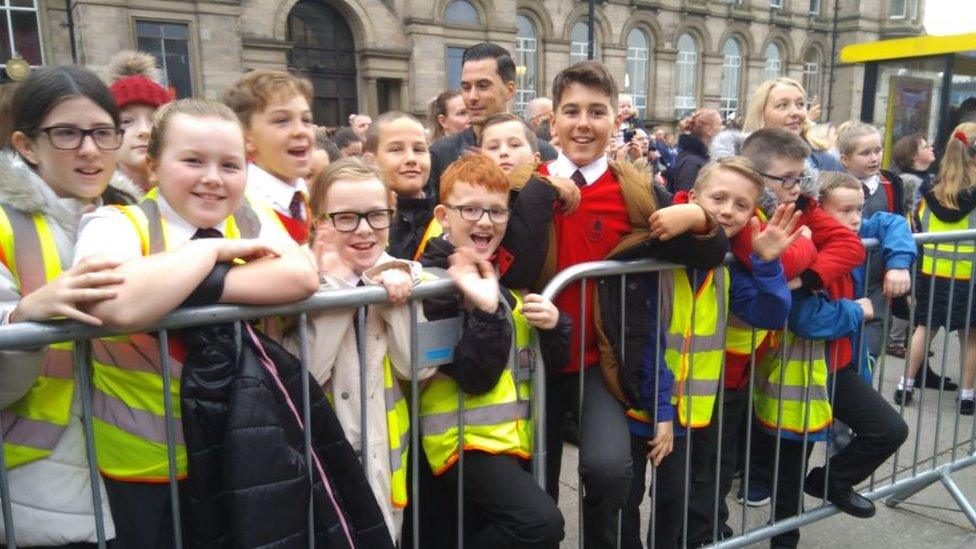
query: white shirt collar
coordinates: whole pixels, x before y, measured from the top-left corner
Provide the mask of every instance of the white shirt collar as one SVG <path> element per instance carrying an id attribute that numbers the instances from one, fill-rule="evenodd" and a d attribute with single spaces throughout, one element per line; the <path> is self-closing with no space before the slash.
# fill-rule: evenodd
<path id="1" fill-rule="evenodd" d="M 578 169 L 582 174 L 586 181 L 587 185 L 591 185 L 601 177 L 608 169 L 608 161 L 605 154 L 585 166 L 579 167 L 574 163 L 561 151 L 556 159 L 548 165 L 548 170 L 551 175 L 564 178 L 570 178 Z"/>
<path id="2" fill-rule="evenodd" d="M 247 189 L 269 204 L 276 210 L 290 216 L 290 206 L 295 192 L 300 191 L 307 197 L 308 193 L 307 184 L 303 178 L 298 178 L 294 184 L 290 184 L 271 174 L 252 162 L 248 165 L 247 180 Z"/>
<path id="3" fill-rule="evenodd" d="M 862 180 L 861 183 L 867 187 L 869 191 L 869 195 L 873 195 L 878 188 L 880 184 L 880 176 L 877 174 L 874 175 Z"/>
<path id="4" fill-rule="evenodd" d="M 160 192 L 155 199 L 159 207 L 161 216 L 166 222 L 166 232 L 167 246 L 171 249 L 181 246 L 191 239 L 195 234 L 197 230 L 201 228 L 194 225 L 181 216 L 166 200 Z M 212 228 L 219 230 L 222 235 L 226 236 L 226 219 Z"/>

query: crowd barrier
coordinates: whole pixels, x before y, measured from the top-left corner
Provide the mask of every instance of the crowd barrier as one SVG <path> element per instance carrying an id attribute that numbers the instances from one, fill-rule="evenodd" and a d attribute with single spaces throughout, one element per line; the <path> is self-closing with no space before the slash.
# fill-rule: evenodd
<path id="1" fill-rule="evenodd" d="M 865 496 L 895 506 L 931 484 L 941 482 L 975 528 L 976 512 L 952 477 L 955 472 L 976 463 L 976 424 L 966 428 L 956 406 L 943 406 L 950 398 L 942 388 L 928 396 L 919 388 L 916 405 L 892 404 L 910 427 L 910 437 L 888 463 L 880 468 L 857 490 Z M 306 331 L 308 313 L 327 309 L 359 307 L 358 326 L 364 328 L 366 306 L 387 301 L 383 288 L 369 287 L 318 293 L 303 302 L 263 307 L 221 305 L 175 311 L 150 330 L 158 333 L 161 352 L 169 459 L 171 501 L 177 547 L 181 547 L 180 502 L 176 480 L 175 424 L 169 386 L 179 380 L 171 379 L 167 349 L 168 331 L 216 323 L 295 315 L 301 342 L 301 360 L 304 380 L 303 424 L 310 424 Z M 98 486 L 98 470 L 93 439 L 91 380 L 92 357 L 90 340 L 115 334 L 100 328 L 67 321 L 24 323 L 0 327 L 0 350 L 37 348 L 57 342 L 74 341 L 74 374 L 80 396 L 88 464 L 93 486 Z M 719 523 L 713 523 L 713 547 L 743 547 L 827 518 L 840 511 L 825 501 L 815 508 L 803 509 L 802 498 L 796 516 L 774 522 L 767 512 L 742 505 L 738 522 L 728 519 L 736 534 L 726 538 L 719 535 Z M 627 277 L 678 267 L 651 259 L 629 262 L 602 261 L 577 265 L 559 273 L 541 293 L 551 299 L 571 284 L 582 283 L 583 295 L 581 317 L 585 315 L 597 278 L 622 277 L 620 300 L 627 300 Z M 414 371 L 450 361 L 451 339 L 443 334 L 456 332 L 456 325 L 418 322 L 417 308 L 411 306 L 411 353 Z M 541 486 L 546 482 L 546 429 L 546 373 L 536 352 L 531 365 L 533 437 L 532 473 Z M 969 251 L 976 239 L 976 230 L 914 235 L 918 244 L 950 243 L 954 251 L 942 253 L 957 263 L 968 260 L 976 265 L 976 250 Z M 937 374 L 958 376 L 969 332 L 959 331 L 959 353 L 950 344 L 949 333 L 936 343 L 941 347 Z M 7 469 L 0 444 L 0 494 L 7 547 L 16 547 L 16 524 L 12 523 Z M 890 312 L 881 319 L 883 339 L 873 378 L 876 388 L 890 404 L 894 386 L 885 380 L 886 358 L 884 351 L 891 319 Z M 455 293 L 453 284 L 444 277 L 417 285 L 412 293 L 411 302 Z M 411 450 L 420 447 L 418 422 L 420 381 L 417 376 L 402 385 L 410 387 Z M 420 525 L 418 507 L 425 505 L 417 496 L 420 461 L 413 458 L 411 494 L 413 547 L 419 547 Z M 911 310 L 910 327 L 920 313 L 925 315 L 925 325 L 932 325 L 932 287 L 916 287 L 916 269 L 912 269 L 912 298 L 920 291 L 930 292 L 928 311 Z M 99 547 L 106 547 L 101 493 L 92 490 Z M 965 299 L 967 315 L 972 310 L 974 281 L 970 278 L 966 295 L 949 295 L 947 300 Z M 749 422 L 745 435 L 745 470 L 749 469 L 754 422 Z M 578 490 L 578 540 L 583 548 L 583 490 Z M 463 541 L 464 503 L 458 489 L 458 539 Z M 715 420 L 721 431 L 723 391 L 718 391 Z M 690 486 L 691 452 L 685 452 L 685 487 Z M 936 397 L 934 426 L 922 417 Z M 364 375 L 365 338 L 360 338 L 360 375 Z M 651 497 L 650 528 L 654 529 L 657 497 Z M 311 463 L 310 433 L 305 429 L 306 462 Z M 869 256 L 880 252 L 876 241 L 865 240 Z M 749 411 L 756 382 L 754 368 L 749 383 Z M 371 436 L 364 421 L 361 427 L 363 449 Z M 600 375 L 580 367 L 580 388 L 586 375 Z M 775 498 L 778 475 L 773 471 L 771 492 Z M 693 434 L 678 441 L 690 450 Z M 952 421 L 951 437 L 943 431 L 945 421 Z M 824 463 L 832 445 L 822 443 Z M 720 441 L 716 459 L 716 476 L 722 453 Z M 313 524 L 313 508 L 308 509 L 310 532 Z M 687 519 L 688 492 L 686 488 L 684 514 Z M 716 510 L 720 504 L 717 491 L 713 502 Z M 581 333 L 580 349 L 585 345 L 585 333 Z M 778 459 L 780 436 L 777 432 L 776 449 Z M 457 466 L 464 469 L 463 452 Z M 804 436 L 804 447 L 813 443 Z M 651 490 L 655 484 L 651 466 Z M 809 390 L 804 398 L 809 406 Z M 626 327 L 626 317 L 619 324 Z"/>

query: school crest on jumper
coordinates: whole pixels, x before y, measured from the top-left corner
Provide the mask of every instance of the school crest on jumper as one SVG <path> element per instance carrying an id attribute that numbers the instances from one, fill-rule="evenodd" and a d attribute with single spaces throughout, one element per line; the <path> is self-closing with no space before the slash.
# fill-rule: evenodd
<path id="1" fill-rule="evenodd" d="M 585 234 L 587 239 L 593 242 L 598 242 L 603 239 L 604 229 L 604 223 L 600 215 L 593 213 L 588 213 L 585 224 Z"/>

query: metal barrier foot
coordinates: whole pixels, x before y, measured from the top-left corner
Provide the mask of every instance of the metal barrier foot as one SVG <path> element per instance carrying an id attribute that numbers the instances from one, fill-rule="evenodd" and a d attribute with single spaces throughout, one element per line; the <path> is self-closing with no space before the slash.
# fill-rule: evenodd
<path id="1" fill-rule="evenodd" d="M 976 511 L 958 486 L 952 478 L 950 472 L 947 470 L 942 473 L 940 480 L 972 525 L 976 528 Z"/>

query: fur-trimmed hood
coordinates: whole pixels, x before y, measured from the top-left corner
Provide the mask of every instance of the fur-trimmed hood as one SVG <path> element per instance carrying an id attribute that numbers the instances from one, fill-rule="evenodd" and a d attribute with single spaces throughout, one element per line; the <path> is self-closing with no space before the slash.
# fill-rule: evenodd
<path id="1" fill-rule="evenodd" d="M 81 215 L 90 209 L 90 205 L 77 200 L 59 198 L 47 183 L 15 152 L 3 149 L 0 153 L 0 201 L 26 213 L 40 213 L 54 219 L 73 241 Z M 116 171 L 109 183 L 109 187 L 114 190 L 113 196 L 122 195 L 126 202 L 138 201 L 143 195 L 142 191 L 120 172 Z"/>

